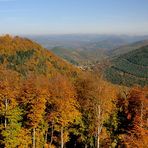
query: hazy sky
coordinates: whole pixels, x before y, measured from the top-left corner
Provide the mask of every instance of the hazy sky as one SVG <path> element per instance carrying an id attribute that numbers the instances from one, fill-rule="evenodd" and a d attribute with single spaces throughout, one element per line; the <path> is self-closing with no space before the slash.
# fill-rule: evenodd
<path id="1" fill-rule="evenodd" d="M 148 34 L 148 0 L 0 0 L 0 34 L 6 34 L 4 33 L 15 34 L 51 34 L 84 33 L 98 33 L 113 34 L 111 33 L 118 34 Z"/>

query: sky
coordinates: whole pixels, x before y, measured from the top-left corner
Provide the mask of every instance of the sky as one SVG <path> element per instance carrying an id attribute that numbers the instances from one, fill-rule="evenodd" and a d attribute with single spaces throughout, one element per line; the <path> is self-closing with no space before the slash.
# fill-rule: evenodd
<path id="1" fill-rule="evenodd" d="M 35 34 L 39 35 L 50 34 L 70 34 L 74 33 L 85 34 L 126 34 L 143 35 L 148 34 L 148 0 L 0 0 L 0 34 L 30 34 L 34 35 Z"/>

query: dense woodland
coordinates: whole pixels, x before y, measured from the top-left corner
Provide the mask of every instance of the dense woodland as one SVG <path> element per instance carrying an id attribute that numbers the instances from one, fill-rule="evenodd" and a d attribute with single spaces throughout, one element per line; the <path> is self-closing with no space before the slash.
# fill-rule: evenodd
<path id="1" fill-rule="evenodd" d="M 106 73 L 105 73 L 108 80 L 116 84 L 124 85 L 127 86 L 131 86 L 135 84 L 138 84 L 142 86 L 148 85 L 148 46 L 144 46 L 142 47 L 131 51 L 125 54 L 119 56 L 115 56 L 111 61 L 110 67 L 108 69 L 107 67 Z M 123 47 L 122 51 L 124 49 Z"/>
<path id="2" fill-rule="evenodd" d="M 36 43 L 29 40 L 18 37 L 12 37 L 8 35 L 6 36 L 0 37 L 0 114 L 0 148 L 59 148 L 97 148 L 101 147 L 106 148 L 114 148 L 118 147 L 133 148 L 146 148 L 148 144 L 148 91 L 148 87 L 141 87 L 136 85 L 132 87 L 128 87 L 111 84 L 105 80 L 101 71 L 96 69 L 90 72 L 82 71 L 62 60 Z"/>
<path id="3" fill-rule="evenodd" d="M 98 47 L 97 49 L 92 48 L 88 45 L 89 49 L 85 49 L 81 48 L 75 49 L 60 47 L 56 47 L 51 50 L 54 53 L 63 59 L 69 62 L 86 70 L 92 69 L 92 67 L 95 67 L 105 62 L 106 67 L 104 69 L 104 77 L 109 81 L 112 83 L 127 86 L 132 86 L 136 84 L 138 84 L 143 87 L 143 86 L 148 85 L 148 40 L 144 40 L 140 41 L 125 45 L 118 47 L 112 50 L 110 45 L 110 50 L 107 50 L 103 48 Z M 103 44 L 107 44 L 106 42 Z"/>

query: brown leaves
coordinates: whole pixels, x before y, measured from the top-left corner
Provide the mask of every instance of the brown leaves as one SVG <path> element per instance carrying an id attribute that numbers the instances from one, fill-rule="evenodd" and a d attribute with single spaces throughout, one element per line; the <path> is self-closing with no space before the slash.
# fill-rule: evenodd
<path id="1" fill-rule="evenodd" d="M 45 109 L 46 99 L 46 95 L 45 91 L 46 90 L 42 91 L 43 90 L 40 86 L 38 80 L 34 78 L 29 78 L 28 80 L 24 82 L 21 91 L 20 96 L 19 96 L 21 104 L 26 106 L 26 110 L 27 124 L 28 125 L 32 127 L 36 128 L 40 122 L 43 118 L 43 116 Z"/>
<path id="2" fill-rule="evenodd" d="M 125 100 L 128 103 L 123 102 L 119 105 L 121 106 L 125 106 L 123 111 L 127 117 L 125 123 L 126 125 L 128 121 L 128 127 L 125 127 L 128 129 L 127 134 L 124 135 L 123 140 L 124 141 L 126 145 L 130 145 L 130 147 L 146 147 L 148 143 L 147 140 L 148 140 L 147 137 L 148 134 L 146 122 L 147 122 L 146 112 L 148 104 L 147 103 L 146 94 L 148 93 L 146 90 L 139 87 L 135 87 L 130 90 L 129 94 Z M 124 124 L 123 122 L 122 124 Z"/>
<path id="3" fill-rule="evenodd" d="M 75 96 L 76 95 L 74 90 L 70 82 L 64 77 L 60 75 L 58 75 L 50 80 L 50 86 L 49 90 L 50 94 L 51 95 L 49 99 L 50 99 L 52 106 L 53 104 L 53 109 L 50 114 L 50 118 L 51 116 L 54 120 L 57 119 L 57 122 L 63 126 L 65 126 L 70 123 L 71 123 L 77 118 L 79 118 L 80 114 L 78 110 L 77 111 L 78 106 L 78 102 L 77 104 Z"/>

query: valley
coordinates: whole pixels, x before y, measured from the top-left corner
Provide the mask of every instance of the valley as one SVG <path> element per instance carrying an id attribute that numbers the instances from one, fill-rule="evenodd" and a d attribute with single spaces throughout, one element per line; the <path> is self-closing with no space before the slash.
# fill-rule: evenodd
<path id="1" fill-rule="evenodd" d="M 147 65 L 145 65 L 147 61 L 147 50 L 148 43 L 147 36 L 126 37 L 122 36 L 100 36 L 94 35 L 93 37 L 88 35 L 86 36 L 80 36 L 79 34 L 79 38 L 74 36 L 65 36 L 63 44 L 61 44 L 60 40 L 63 36 L 56 36 L 57 41 L 58 45 L 63 45 L 61 46 L 56 46 L 50 49 L 48 49 L 58 56 L 72 64 L 82 68 L 83 69 L 92 69 L 92 67 L 99 65 L 104 61 L 106 60 L 108 67 L 106 67 L 105 74 L 105 78 L 109 81 L 115 84 L 118 84 L 128 86 L 136 85 L 137 84 L 143 86 L 147 84 L 148 84 L 147 73 Z M 46 42 L 47 48 L 50 43 L 46 38 Z M 40 42 L 40 38 L 36 40 Z M 67 42 L 69 38 L 70 42 Z M 78 46 L 74 46 L 75 43 Z M 44 42 L 42 45 L 45 46 Z M 52 38 L 54 41 L 55 39 Z M 140 63 L 137 62 L 139 61 Z"/>

